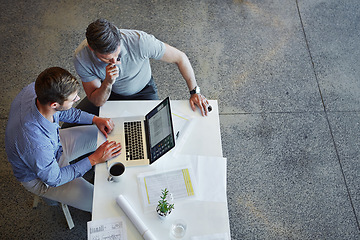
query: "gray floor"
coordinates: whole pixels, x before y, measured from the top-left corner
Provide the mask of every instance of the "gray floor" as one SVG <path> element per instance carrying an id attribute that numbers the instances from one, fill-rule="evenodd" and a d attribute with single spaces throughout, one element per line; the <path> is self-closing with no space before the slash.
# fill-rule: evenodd
<path id="1" fill-rule="evenodd" d="M 76 227 L 68 231 L 61 209 L 41 204 L 37 210 L 31 209 L 32 197 L 14 180 L 4 149 L 4 132 L 11 101 L 22 88 L 34 80 L 41 71 L 50 66 L 61 66 L 75 73 L 71 58 L 74 50 L 84 37 L 85 29 L 90 22 L 100 17 L 107 18 L 122 28 L 139 29 L 153 34 L 160 39 L 186 52 L 192 63 L 203 92 L 209 99 L 217 99 L 219 103 L 223 151 L 228 160 L 228 203 L 232 239 L 360 239 L 360 185 L 359 138 L 360 130 L 359 35 L 360 8 L 357 0 L 274 0 L 270 1 L 250 0 L 212 0 L 184 1 L 175 0 L 73 1 L 69 0 L 59 1 L 12 1 L 0 0 L 1 59 L 0 130 L 0 176 L 1 182 L 0 239 L 86 239 L 86 223 L 91 216 L 75 209 L 70 208 Z M 153 72 L 162 98 L 170 95 L 172 99 L 188 99 L 188 94 L 185 84 L 175 66 L 159 62 L 153 62 Z"/>

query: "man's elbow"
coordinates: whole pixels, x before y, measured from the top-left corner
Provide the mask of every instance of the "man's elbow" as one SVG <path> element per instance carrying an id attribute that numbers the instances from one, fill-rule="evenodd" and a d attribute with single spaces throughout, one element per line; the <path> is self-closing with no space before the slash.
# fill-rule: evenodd
<path id="1" fill-rule="evenodd" d="M 55 180 L 56 181 L 48 180 L 43 182 L 50 187 L 57 187 L 63 184 L 61 182 L 59 179 Z"/>
<path id="2" fill-rule="evenodd" d="M 188 56 L 183 52 L 179 50 L 179 61 L 184 62 L 185 61 L 189 61 Z"/>
<path id="3" fill-rule="evenodd" d="M 175 63 L 179 68 L 180 66 L 180 68 L 190 62 L 189 61 L 189 60 L 187 56 L 184 52 L 180 52 L 180 50 L 177 56 L 174 60 L 173 63 Z"/>
<path id="4" fill-rule="evenodd" d="M 96 103 L 92 103 L 97 107 L 100 107 L 104 105 L 106 103 L 104 102 L 94 102 Z"/>
<path id="5" fill-rule="evenodd" d="M 93 97 L 89 96 L 91 97 L 88 96 L 88 99 L 94 106 L 99 107 L 103 106 L 104 105 L 106 101 L 104 101 L 98 98 Z"/>

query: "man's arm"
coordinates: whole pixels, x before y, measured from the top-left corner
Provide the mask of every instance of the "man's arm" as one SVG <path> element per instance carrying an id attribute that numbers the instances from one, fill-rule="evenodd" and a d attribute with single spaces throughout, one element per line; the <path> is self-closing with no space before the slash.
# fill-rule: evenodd
<path id="1" fill-rule="evenodd" d="M 97 107 L 101 106 L 106 102 L 109 97 L 111 93 L 112 88 L 112 84 L 106 83 L 107 82 L 102 82 L 98 79 L 97 79 L 90 82 L 82 82 L 82 84 L 88 99 L 91 102 Z"/>
<path id="2" fill-rule="evenodd" d="M 119 75 L 119 70 L 117 66 L 115 65 L 109 64 L 106 68 L 106 76 L 103 82 L 100 81 L 100 79 L 96 79 L 90 82 L 82 82 L 85 92 L 89 100 L 96 106 L 102 106 L 107 101 L 110 96 L 112 88 L 112 86 L 116 79 Z"/>
<path id="3" fill-rule="evenodd" d="M 185 80 L 187 84 L 189 91 L 193 90 L 197 85 L 194 71 L 188 58 L 185 53 L 165 43 L 165 52 L 163 56 L 160 60 L 170 63 L 176 63 L 180 72 Z M 208 103 L 207 99 L 201 94 L 192 94 L 190 98 L 190 104 L 193 111 L 196 109 L 195 105 L 199 107 L 203 116 L 207 115 L 208 111 L 207 107 Z"/>
<path id="4" fill-rule="evenodd" d="M 92 165 L 88 158 L 85 160 L 81 160 L 73 164 L 68 165 L 63 167 L 60 167 L 54 155 L 54 151 L 51 145 L 43 144 L 35 149 L 28 153 L 25 159 L 26 163 L 41 181 L 52 187 L 57 187 L 73 180 L 76 178 L 83 176 L 86 172 L 90 170 Z M 44 139 L 43 137 L 38 139 Z"/>
<path id="5" fill-rule="evenodd" d="M 178 67 L 180 72 L 185 80 L 189 89 L 189 91 L 193 89 L 197 86 L 197 83 L 195 77 L 194 71 L 188 58 L 185 53 L 165 43 L 165 52 L 163 56 L 160 60 L 170 63 L 176 63 Z"/>
<path id="6" fill-rule="evenodd" d="M 62 185 L 82 176 L 91 169 L 91 167 L 99 163 L 102 163 L 121 154 L 121 144 L 113 141 L 107 141 L 97 148 L 95 152 L 88 157 L 84 158 L 77 162 L 63 167 L 59 167 L 59 165 L 56 158 L 55 158 L 53 149 L 47 145 L 40 146 L 27 155 L 28 163 L 34 172 L 42 181 L 50 186 L 55 187 Z"/>

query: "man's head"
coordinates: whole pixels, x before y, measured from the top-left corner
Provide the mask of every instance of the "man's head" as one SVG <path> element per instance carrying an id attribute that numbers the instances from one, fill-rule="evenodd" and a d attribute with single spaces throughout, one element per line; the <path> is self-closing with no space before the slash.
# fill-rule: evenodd
<path id="1" fill-rule="evenodd" d="M 62 68 L 58 67 L 52 67 L 43 71 L 37 78 L 35 84 L 35 90 L 37 97 L 38 101 L 43 105 L 57 103 L 60 105 L 58 110 L 63 110 L 65 109 L 60 109 L 62 105 L 66 105 L 65 108 L 70 108 L 74 102 L 80 99 L 77 94 L 79 89 L 80 84 L 75 77 L 66 70 Z"/>
<path id="2" fill-rule="evenodd" d="M 109 54 L 114 52 L 119 48 L 121 36 L 116 26 L 104 19 L 99 19 L 89 25 L 86 31 L 86 35 L 87 41 L 91 49 L 97 53 L 102 54 Z"/>

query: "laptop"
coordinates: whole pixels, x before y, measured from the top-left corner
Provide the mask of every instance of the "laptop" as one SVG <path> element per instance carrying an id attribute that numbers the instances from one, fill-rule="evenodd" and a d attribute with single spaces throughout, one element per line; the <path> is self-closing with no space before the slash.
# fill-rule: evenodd
<path id="1" fill-rule="evenodd" d="M 173 148 L 175 147 L 175 140 L 169 96 L 154 108 L 145 116 L 124 117 L 116 118 L 111 118 L 114 122 L 115 126 L 112 132 L 108 136 L 108 140 L 113 141 L 120 142 L 122 146 L 122 153 L 115 158 L 110 160 L 110 162 L 119 161 L 123 163 L 126 167 L 133 166 L 140 166 L 149 165 L 153 163 Z"/>

